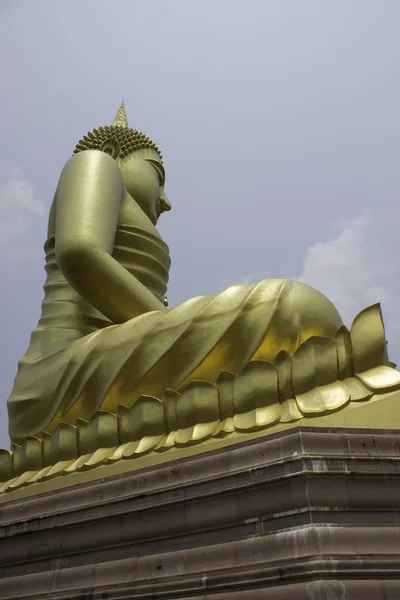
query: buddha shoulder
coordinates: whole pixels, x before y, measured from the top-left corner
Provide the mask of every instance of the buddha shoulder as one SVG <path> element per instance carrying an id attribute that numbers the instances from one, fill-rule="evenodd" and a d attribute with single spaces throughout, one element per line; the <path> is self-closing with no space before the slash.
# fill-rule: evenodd
<path id="1" fill-rule="evenodd" d="M 123 186 L 122 174 L 115 160 L 106 153 L 99 150 L 85 150 L 74 155 L 67 161 L 60 175 L 59 184 L 65 179 L 70 180 L 75 186 L 77 182 L 86 180 L 86 182 L 95 184 L 96 181 L 103 182 L 104 178 L 111 179 L 117 184 Z"/>
<path id="2" fill-rule="evenodd" d="M 78 153 L 69 159 L 62 170 L 56 192 L 50 210 L 48 225 L 48 238 L 55 234 L 57 206 L 60 199 L 60 191 L 63 197 L 63 202 L 70 203 L 79 196 L 83 203 L 90 202 L 89 198 L 95 196 L 95 205 L 98 205 L 99 196 L 103 194 L 107 186 L 109 200 L 114 200 L 119 212 L 118 221 L 118 226 L 134 226 L 142 229 L 160 238 L 158 231 L 132 197 L 126 190 L 120 169 L 116 161 L 104 152 L 97 150 L 87 150 Z"/>
<path id="3" fill-rule="evenodd" d="M 119 168 L 114 159 L 105 153 L 98 150 L 86 150 L 72 156 L 66 163 L 62 170 L 54 196 L 50 210 L 48 224 L 48 238 L 55 234 L 57 207 L 61 201 L 66 209 L 71 209 L 77 204 L 87 203 L 89 197 L 94 200 L 93 205 L 99 204 L 98 199 L 106 193 L 108 199 L 115 198 L 117 206 L 121 201 L 124 191 L 123 179 Z"/>

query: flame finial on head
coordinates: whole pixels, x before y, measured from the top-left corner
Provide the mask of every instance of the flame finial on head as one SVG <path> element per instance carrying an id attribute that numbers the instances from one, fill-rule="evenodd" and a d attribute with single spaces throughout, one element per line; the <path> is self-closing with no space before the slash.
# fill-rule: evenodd
<path id="1" fill-rule="evenodd" d="M 128 122 L 125 109 L 124 102 L 123 100 L 114 120 L 112 124 L 112 126 L 116 126 L 121 127 L 128 128 Z"/>
<path id="2" fill-rule="evenodd" d="M 156 144 L 138 130 L 129 128 L 128 122 L 125 110 L 124 101 L 123 101 L 111 126 L 103 126 L 89 132 L 79 141 L 74 150 L 74 154 L 87 150 L 100 150 L 108 153 L 114 158 L 118 157 L 124 158 L 134 151 L 142 149 L 152 149 L 156 151 L 162 162 L 162 156 L 160 151 Z"/>

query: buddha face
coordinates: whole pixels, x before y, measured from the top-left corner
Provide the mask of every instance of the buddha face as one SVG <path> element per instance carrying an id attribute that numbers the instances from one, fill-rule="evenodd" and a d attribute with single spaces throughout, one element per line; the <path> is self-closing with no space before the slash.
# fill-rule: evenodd
<path id="1" fill-rule="evenodd" d="M 156 151 L 149 149 L 142 149 L 134 152 L 127 157 L 118 161 L 122 175 L 125 187 L 128 192 L 137 203 L 153 224 L 156 224 L 161 213 L 171 210 L 171 205 L 164 191 L 165 179 L 165 172 L 159 156 Z"/>

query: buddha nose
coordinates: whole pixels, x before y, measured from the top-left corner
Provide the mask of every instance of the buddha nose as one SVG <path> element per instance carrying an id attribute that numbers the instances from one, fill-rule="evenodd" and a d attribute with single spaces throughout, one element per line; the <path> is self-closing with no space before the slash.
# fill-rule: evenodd
<path id="1" fill-rule="evenodd" d="M 160 198 L 161 207 L 163 212 L 170 211 L 172 207 L 170 202 L 168 198 L 164 193 Z"/>

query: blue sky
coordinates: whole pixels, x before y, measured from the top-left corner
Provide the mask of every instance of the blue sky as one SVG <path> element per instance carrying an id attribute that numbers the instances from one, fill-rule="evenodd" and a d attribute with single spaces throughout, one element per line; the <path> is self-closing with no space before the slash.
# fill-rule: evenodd
<path id="1" fill-rule="evenodd" d="M 174 209 L 162 217 L 159 228 L 171 250 L 172 266 L 168 297 L 173 305 L 195 295 L 215 293 L 234 283 L 258 281 L 270 277 L 300 278 L 326 294 L 337 306 L 347 325 L 361 309 L 375 302 L 382 302 L 391 359 L 400 363 L 399 252 L 400 60 L 400 3 L 396 0 L 191 0 L 34 0 L 2 0 L 0 7 L 0 72 L 3 90 L 0 100 L 0 320 L 0 447 L 8 447 L 6 402 L 18 364 L 40 315 L 47 214 L 61 170 L 80 137 L 94 127 L 111 123 L 123 97 L 131 126 L 153 138 L 164 154 L 167 173 L 167 191 Z"/>

